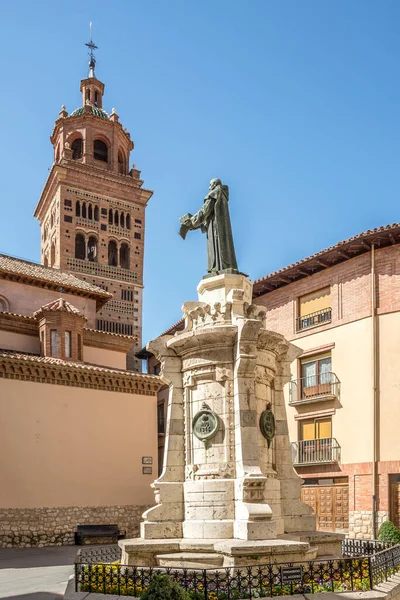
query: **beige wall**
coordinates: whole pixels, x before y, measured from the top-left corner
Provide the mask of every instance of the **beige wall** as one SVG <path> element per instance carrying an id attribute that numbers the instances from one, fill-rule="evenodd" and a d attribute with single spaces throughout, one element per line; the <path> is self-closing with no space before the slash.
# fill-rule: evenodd
<path id="1" fill-rule="evenodd" d="M 118 352 L 113 350 L 107 350 L 90 346 L 84 346 L 83 353 L 83 358 L 84 362 L 97 365 L 120 369 L 126 369 L 126 353 L 122 352 Z"/>
<path id="2" fill-rule="evenodd" d="M 379 347 L 379 360 L 380 414 L 380 461 L 398 461 L 400 457 L 400 312 L 379 316 L 378 329 L 380 342 Z"/>
<path id="3" fill-rule="evenodd" d="M 150 484 L 157 474 L 156 396 L 145 396 L 4 379 L 0 379 L 0 471 L 1 475 L 0 496 L 0 507 L 27 508 L 41 507 L 152 504 L 154 499 Z M 153 475 L 142 475 L 142 456 L 153 456 Z"/>
<path id="4" fill-rule="evenodd" d="M 18 352 L 26 353 L 40 353 L 40 341 L 38 336 L 33 336 L 5 331 L 0 330 L 0 348 L 4 350 L 14 350 Z"/>
<path id="5" fill-rule="evenodd" d="M 0 294 L 6 297 L 9 302 L 10 312 L 27 316 L 32 316 L 32 314 L 42 306 L 60 297 L 60 292 L 46 289 L 26 284 L 4 280 L 0 280 Z M 86 326 L 92 328 L 96 328 L 96 300 L 66 293 L 62 293 L 62 297 L 82 312 L 88 320 Z"/>
<path id="6" fill-rule="evenodd" d="M 366 318 L 339 327 L 333 328 L 298 339 L 293 343 L 305 351 L 334 343 L 335 347 L 331 349 L 332 359 L 332 370 L 337 376 L 341 383 L 341 392 L 340 403 L 335 404 L 331 401 L 292 407 L 288 407 L 288 420 L 290 437 L 291 441 L 296 441 L 298 437 L 296 415 L 310 413 L 335 407 L 336 412 L 332 418 L 332 436 L 336 438 L 342 449 L 341 463 L 367 462 L 372 460 L 372 447 L 373 431 L 372 426 L 373 404 L 371 367 L 372 363 L 372 345 L 371 318 Z M 297 360 L 291 366 L 293 380 L 298 378 Z M 289 384 L 285 389 L 286 402 L 289 402 Z"/>

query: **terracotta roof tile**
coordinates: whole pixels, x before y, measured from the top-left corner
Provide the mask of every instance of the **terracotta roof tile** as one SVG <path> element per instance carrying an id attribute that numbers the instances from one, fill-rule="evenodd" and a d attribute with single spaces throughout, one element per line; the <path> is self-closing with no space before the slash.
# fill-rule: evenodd
<path id="1" fill-rule="evenodd" d="M 361 244 L 375 243 L 376 238 L 379 238 L 380 234 L 386 234 L 387 238 L 389 234 L 393 234 L 397 239 L 393 238 L 387 243 L 400 243 L 400 223 L 394 223 L 394 224 L 383 226 L 366 231 L 349 238 L 298 261 L 283 268 L 266 275 L 254 281 L 254 286 L 253 295 L 256 297 L 265 291 L 261 289 L 260 284 L 266 282 L 297 268 L 304 266 L 333 252 L 342 250 L 346 247 L 356 243 L 356 250 L 349 258 L 355 256 L 361 252 L 357 250 L 357 245 L 365 251 L 369 247 Z"/>
<path id="2" fill-rule="evenodd" d="M 68 302 L 63 298 L 59 298 L 44 305 L 37 311 L 33 315 L 34 317 L 38 316 L 41 312 L 46 311 L 50 311 L 65 312 L 77 315 L 78 316 L 86 318 L 78 309 Z"/>
<path id="3" fill-rule="evenodd" d="M 4 254 L 0 254 L 0 274 L 13 274 L 27 277 L 47 283 L 75 290 L 84 293 L 101 297 L 105 300 L 112 298 L 112 295 L 99 287 L 86 282 L 71 274 L 62 270 L 44 266 L 40 264 L 10 256 Z"/>
<path id="4" fill-rule="evenodd" d="M 110 368 L 97 366 L 92 364 L 69 361 L 57 358 L 49 357 L 43 357 L 35 354 L 21 353 L 9 350 L 0 349 L 0 358 L 10 358 L 27 362 L 42 363 L 57 366 L 73 367 L 79 369 L 92 371 L 107 374 L 122 374 L 134 378 L 138 378 L 152 382 L 160 380 L 158 376 L 137 373 L 123 369 Z"/>

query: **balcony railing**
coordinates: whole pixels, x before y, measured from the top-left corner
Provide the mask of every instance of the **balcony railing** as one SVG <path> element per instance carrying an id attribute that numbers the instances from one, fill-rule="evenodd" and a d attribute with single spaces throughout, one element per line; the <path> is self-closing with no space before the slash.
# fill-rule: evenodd
<path id="1" fill-rule="evenodd" d="M 329 307 L 324 309 L 296 318 L 296 332 L 301 331 L 308 328 L 331 322 L 331 315 L 332 311 L 331 307 Z"/>
<path id="2" fill-rule="evenodd" d="M 292 456 L 294 465 L 306 465 L 326 463 L 339 463 L 341 456 L 341 448 L 336 439 L 334 438 L 324 438 L 320 439 L 299 441 L 292 443 Z"/>
<path id="3" fill-rule="evenodd" d="M 293 405 L 300 403 L 306 404 L 322 400 L 337 399 L 340 395 L 340 382 L 335 373 L 331 372 L 317 374 L 316 375 L 304 377 L 290 382 L 289 395 L 289 404 Z"/>

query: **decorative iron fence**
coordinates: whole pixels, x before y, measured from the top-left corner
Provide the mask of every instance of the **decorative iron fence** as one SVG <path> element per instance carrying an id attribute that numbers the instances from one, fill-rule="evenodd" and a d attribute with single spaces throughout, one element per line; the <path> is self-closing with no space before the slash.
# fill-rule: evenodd
<path id="1" fill-rule="evenodd" d="M 310 464 L 327 463 L 340 462 L 341 454 L 341 448 L 336 439 L 334 438 L 320 438 L 322 439 L 307 440 L 292 442 L 292 452 L 293 462 L 295 465 Z"/>
<path id="2" fill-rule="evenodd" d="M 340 395 L 340 382 L 335 373 L 330 372 L 299 378 L 290 382 L 289 393 L 290 393 L 289 404 L 294 404 L 299 402 L 306 403 L 316 399 L 331 398 L 338 398 Z"/>
<path id="3" fill-rule="evenodd" d="M 396 543 L 377 540 L 366 540 L 346 538 L 342 540 L 341 549 L 343 557 L 356 557 L 372 555 L 383 550 L 395 547 Z"/>
<path id="4" fill-rule="evenodd" d="M 113 546 L 106 550 L 82 549 L 78 555 L 75 565 L 76 590 L 92 593 L 113 594 L 140 598 L 149 585 L 155 574 L 167 574 L 183 588 L 187 591 L 191 600 L 236 600 L 286 595 L 326 592 L 355 591 L 368 591 L 378 584 L 389 579 L 392 575 L 400 570 L 400 544 L 378 551 L 381 542 L 373 542 L 346 540 L 343 548 L 349 552 L 358 552 L 362 546 L 373 553 L 368 556 L 362 556 L 355 558 L 339 558 L 326 561 L 311 561 L 295 563 L 256 565 L 215 569 L 176 569 L 156 567 L 139 567 L 116 564 L 93 562 L 103 559 L 115 558 L 117 549 Z"/>
<path id="5" fill-rule="evenodd" d="M 329 307 L 309 314 L 301 317 L 296 317 L 296 331 L 300 331 L 304 329 L 326 323 L 331 321 L 332 309 Z"/>

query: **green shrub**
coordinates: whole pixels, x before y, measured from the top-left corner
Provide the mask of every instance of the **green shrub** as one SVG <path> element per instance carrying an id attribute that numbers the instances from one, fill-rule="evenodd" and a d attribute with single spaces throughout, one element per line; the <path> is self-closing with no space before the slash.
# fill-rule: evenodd
<path id="1" fill-rule="evenodd" d="M 382 541 L 400 543 L 400 531 L 392 522 L 388 520 L 383 523 L 380 528 L 378 535 L 378 539 Z"/>
<path id="2" fill-rule="evenodd" d="M 186 600 L 189 598 L 186 592 L 180 587 L 178 583 L 174 581 L 167 575 L 157 575 L 156 573 L 153 577 L 151 582 L 142 597 L 142 600 Z"/>

